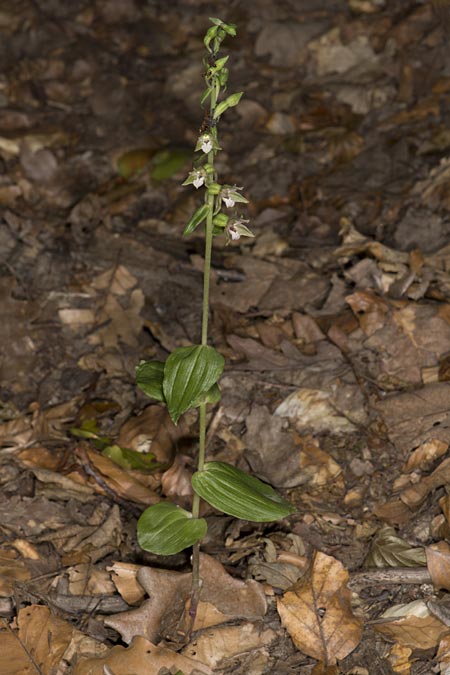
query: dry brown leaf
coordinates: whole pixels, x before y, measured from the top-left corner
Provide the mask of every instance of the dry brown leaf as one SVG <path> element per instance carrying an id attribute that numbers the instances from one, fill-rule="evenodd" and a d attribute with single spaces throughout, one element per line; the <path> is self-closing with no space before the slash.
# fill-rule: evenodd
<path id="1" fill-rule="evenodd" d="M 338 410 L 334 404 L 332 392 L 324 390 L 302 387 L 288 396 L 275 410 L 275 415 L 292 419 L 294 424 L 299 430 L 311 428 L 317 433 L 322 432 L 339 433 L 350 433 L 354 432 L 356 428 L 352 422 Z"/>
<path id="2" fill-rule="evenodd" d="M 323 663 L 317 663 L 314 667 L 310 675 L 340 675 L 341 671 L 339 667 L 335 665 L 328 666 Z"/>
<path id="3" fill-rule="evenodd" d="M 166 408 L 159 405 L 149 405 L 139 415 L 131 417 L 125 422 L 121 428 L 117 442 L 122 447 L 142 452 L 150 452 L 154 454 L 158 462 L 170 465 L 173 460 L 177 445 L 182 438 L 189 435 L 189 430 L 186 421 L 182 418 L 176 427 L 173 423 Z"/>
<path id="4" fill-rule="evenodd" d="M 351 592 L 346 586 L 349 575 L 340 562 L 335 559 L 320 552 L 316 552 L 307 573 L 287 591 L 277 603 L 283 626 L 287 629 L 296 647 L 305 653 L 329 666 L 346 657 L 359 644 L 362 634 L 362 621 L 353 615 L 351 607 Z"/>
<path id="5" fill-rule="evenodd" d="M 244 437 L 244 441 L 247 447 L 246 457 L 253 471 L 264 480 L 266 480 L 276 487 L 293 487 L 303 483 L 305 479 L 299 466 L 295 440 L 292 432 L 285 429 L 285 422 L 279 417 L 274 417 L 266 406 L 253 404 L 250 412 L 246 417 L 247 432 Z M 278 449 L 277 453 L 272 452 L 274 447 Z"/>
<path id="6" fill-rule="evenodd" d="M 101 344 L 105 349 L 118 348 L 119 340 L 132 347 L 137 347 L 138 343 L 137 337 L 143 326 L 143 319 L 140 314 L 145 302 L 144 294 L 140 288 L 135 288 L 138 280 L 122 265 L 118 265 L 102 273 L 91 282 L 88 289 L 91 293 L 93 288 L 99 292 L 98 300 L 99 308 L 95 316 L 99 329 L 91 334 L 89 340 L 91 344 Z"/>
<path id="7" fill-rule="evenodd" d="M 182 619 L 186 601 L 189 597 L 191 585 L 191 572 L 181 573 L 168 570 L 144 567 L 137 573 L 137 580 L 150 597 L 137 609 L 122 613 L 106 619 L 105 623 L 119 632 L 125 642 L 130 642 L 135 635 L 143 635 L 155 642 L 162 636 L 174 634 Z M 262 618 L 267 608 L 264 592 L 261 585 L 252 580 L 244 581 L 231 577 L 220 563 L 206 554 L 202 554 L 200 565 L 202 584 L 200 599 L 200 605 L 205 602 L 210 604 L 217 610 L 216 617 L 221 622 L 239 618 L 254 620 Z M 199 608 L 199 621 L 202 621 L 206 613 L 210 622 L 211 613 Z M 194 629 L 201 627 L 196 622 Z"/>
<path id="8" fill-rule="evenodd" d="M 156 478 L 150 475 L 146 475 L 138 471 L 126 470 L 107 457 L 92 449 L 88 448 L 83 448 L 80 454 L 81 462 L 86 461 L 82 458 L 85 454 L 90 465 L 90 474 L 92 474 L 92 467 L 101 480 L 96 481 L 94 478 L 87 479 L 77 471 L 70 473 L 67 477 L 78 483 L 87 484 L 98 493 L 105 494 L 105 490 L 100 483 L 105 482 L 113 491 L 116 494 L 124 499 L 141 504 L 148 505 L 154 504 L 159 502 L 160 498 L 154 490 L 158 484 Z"/>
<path id="9" fill-rule="evenodd" d="M 143 637 L 137 636 L 132 642 L 130 646 L 126 648 L 119 646 L 114 647 L 105 655 L 99 658 L 89 658 L 80 660 L 74 668 L 73 675 L 105 675 L 106 668 L 115 675 L 160 675 L 161 670 L 165 668 L 172 672 L 180 670 L 186 675 L 196 674 L 212 675 L 211 669 L 199 661 L 187 657 L 162 646 L 156 646 Z"/>
<path id="10" fill-rule="evenodd" d="M 448 382 L 431 383 L 416 390 L 392 395 L 375 403 L 374 408 L 380 412 L 387 429 L 389 439 L 398 449 L 406 454 L 430 439 L 439 440 L 446 443 L 450 443 L 450 387 Z"/>
<path id="11" fill-rule="evenodd" d="M 0 672 L 4 675 L 36 675 L 36 668 L 26 649 L 21 643 L 16 633 L 1 630 L 0 633 Z"/>
<path id="12" fill-rule="evenodd" d="M 382 616 L 383 621 L 374 625 L 374 629 L 379 632 L 402 645 L 410 647 L 413 649 L 430 649 L 436 647 L 443 635 L 448 632 L 448 627 L 430 612 L 426 604 L 423 600 L 418 600 L 405 605 L 396 605 L 388 609 Z"/>
<path id="13" fill-rule="evenodd" d="M 396 643 L 390 648 L 388 658 L 392 666 L 393 670 L 401 675 L 410 675 L 412 663 L 411 659 L 412 649 L 403 645 Z"/>
<path id="14" fill-rule="evenodd" d="M 374 507 L 373 512 L 377 517 L 386 522 L 393 525 L 402 525 L 410 521 L 414 514 L 414 513 L 404 502 L 399 499 L 388 502 L 382 502 Z"/>
<path id="15" fill-rule="evenodd" d="M 427 565 L 433 584 L 436 589 L 441 589 L 450 590 L 450 547 L 448 543 L 443 541 L 429 545 L 425 550 L 426 552 Z"/>
<path id="16" fill-rule="evenodd" d="M 137 604 L 143 600 L 145 596 L 145 592 L 143 588 L 137 580 L 137 574 L 142 566 L 118 561 L 111 566 L 106 568 L 111 574 L 112 580 L 121 596 L 129 605 L 133 605 Z"/>
<path id="17" fill-rule="evenodd" d="M 104 570 L 95 568 L 91 564 L 83 563 L 69 568 L 66 573 L 69 580 L 69 593 L 72 595 L 88 595 L 92 596 L 99 595 L 112 595 L 115 591 L 115 587 L 108 573 Z"/>
<path id="18" fill-rule="evenodd" d="M 403 469 L 406 472 L 410 472 L 418 468 L 423 470 L 428 468 L 434 461 L 446 453 L 449 444 L 435 439 L 432 439 L 423 443 L 411 453 Z"/>
<path id="19" fill-rule="evenodd" d="M 172 465 L 161 477 L 161 486 L 162 492 L 166 497 L 171 498 L 177 497 L 182 498 L 191 498 L 193 493 L 191 481 L 193 471 L 187 466 L 190 458 L 184 455 L 178 454 L 175 459 Z"/>
<path id="20" fill-rule="evenodd" d="M 378 296 L 373 293 L 366 291 L 359 291 L 346 297 L 346 302 L 349 304 L 359 321 L 361 328 L 368 337 L 380 329 L 383 328 L 386 322 L 386 316 L 390 310 L 389 304 Z"/>
<path id="21" fill-rule="evenodd" d="M 9 547 L 2 547 L 0 550 L 0 597 L 11 597 L 14 593 L 14 586 L 16 581 L 28 581 L 31 577 L 31 572 L 27 567 L 25 562 L 21 560 L 17 552 Z"/>
<path id="22" fill-rule="evenodd" d="M 203 663 L 214 669 L 224 660 L 228 659 L 269 646 L 277 637 L 275 631 L 269 629 L 265 629 L 260 625 L 252 623 L 246 623 L 236 626 L 221 626 L 202 632 L 183 650 L 182 654 L 192 658 L 196 657 Z"/>
<path id="23" fill-rule="evenodd" d="M 445 634 L 442 638 L 439 643 L 438 652 L 437 650 L 436 659 L 439 664 L 440 668 L 440 672 L 444 675 L 449 671 L 450 665 L 450 634 Z"/>
<path id="24" fill-rule="evenodd" d="M 18 616 L 18 624 L 19 628 L 18 637 L 42 672 L 47 673 L 54 672 L 61 663 L 62 659 L 72 640 L 73 628 L 71 624 L 51 614 L 47 606 L 32 605 L 20 610 Z"/>
<path id="25" fill-rule="evenodd" d="M 419 483 L 410 486 L 401 492 L 400 498 L 405 504 L 411 508 L 415 508 L 419 506 L 423 503 L 430 492 L 440 486 L 450 482 L 450 458 L 446 458 L 429 476 L 424 477 Z"/>

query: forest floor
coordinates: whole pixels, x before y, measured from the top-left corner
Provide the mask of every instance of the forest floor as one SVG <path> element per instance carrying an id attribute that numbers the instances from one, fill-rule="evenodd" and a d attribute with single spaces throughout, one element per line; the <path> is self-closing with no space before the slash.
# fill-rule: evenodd
<path id="1" fill-rule="evenodd" d="M 247 675 L 366 675 L 450 673 L 450 51 L 446 4 L 405 0 L 236 0 L 212 2 L 201 0 L 3 0 L 0 9 L 0 309 L 0 675 L 189 675 L 215 673 Z M 240 211 L 256 236 L 227 246 L 220 236 L 213 241 L 210 342 L 226 359 L 219 403 L 208 408 L 208 458 L 229 462 L 271 484 L 297 508 L 293 516 L 269 525 L 241 521 L 204 508 L 209 530 L 203 545 L 201 610 L 190 641 L 181 638 L 189 584 L 189 551 L 165 559 L 139 549 L 135 521 L 146 507 L 164 498 L 189 509 L 196 455 L 197 411 L 189 411 L 175 428 L 164 409 L 135 388 L 135 367 L 141 359 L 165 359 L 174 348 L 200 342 L 203 244 L 201 231 L 183 238 L 182 229 L 199 203 L 199 193 L 181 185 L 190 169 L 202 114 L 204 35 L 212 15 L 237 25 L 238 35 L 223 44 L 230 68 L 229 91 L 245 91 L 241 103 L 221 119 L 218 170 L 222 181 L 241 186 L 250 203 Z M 146 470 L 130 467 L 124 448 L 153 454 L 157 466 Z"/>

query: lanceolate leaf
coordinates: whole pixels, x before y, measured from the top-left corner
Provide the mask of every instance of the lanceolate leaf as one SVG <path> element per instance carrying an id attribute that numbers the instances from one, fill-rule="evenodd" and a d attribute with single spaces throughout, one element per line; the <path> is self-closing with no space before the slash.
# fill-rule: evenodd
<path id="1" fill-rule="evenodd" d="M 164 465 L 157 461 L 154 454 L 150 453 L 141 453 L 137 451 L 126 448 L 123 448 L 118 445 L 110 445 L 103 450 L 102 454 L 109 458 L 122 467 L 129 470 L 139 470 L 143 472 L 151 472 L 162 468 Z"/>
<path id="2" fill-rule="evenodd" d="M 146 395 L 159 401 L 164 401 L 163 385 L 164 371 L 164 362 L 156 361 L 141 361 L 136 368 L 136 379 L 137 385 Z"/>
<path id="3" fill-rule="evenodd" d="M 210 209 L 210 207 L 207 203 L 197 209 L 187 224 L 183 231 L 183 235 L 187 235 L 192 233 L 201 223 L 207 216 Z"/>
<path id="4" fill-rule="evenodd" d="M 229 96 L 224 100 L 218 104 L 214 111 L 213 116 L 215 120 L 229 108 L 238 105 L 239 101 L 243 94 L 243 92 L 238 92 Z"/>
<path id="5" fill-rule="evenodd" d="M 224 366 L 224 359 L 214 348 L 204 345 L 177 348 L 167 359 L 164 370 L 163 392 L 172 420 L 176 424 L 181 414 L 190 408 L 198 405 L 198 401 L 201 396 L 210 390 L 220 377 Z"/>
<path id="6" fill-rule="evenodd" d="M 290 503 L 286 501 L 270 486 L 256 478 L 226 463 L 213 461 L 205 464 L 203 470 L 195 473 L 192 478 L 192 485 L 196 493 L 215 508 L 237 518 L 258 522 L 266 522 L 280 519 L 294 513 L 295 509 Z"/>
<path id="7" fill-rule="evenodd" d="M 161 502 L 146 509 L 139 518 L 137 525 L 138 544 L 145 550 L 158 555 L 171 555 L 179 552 L 201 540 L 207 532 L 207 523 L 203 518 L 195 519 L 189 512 L 171 503 Z"/>

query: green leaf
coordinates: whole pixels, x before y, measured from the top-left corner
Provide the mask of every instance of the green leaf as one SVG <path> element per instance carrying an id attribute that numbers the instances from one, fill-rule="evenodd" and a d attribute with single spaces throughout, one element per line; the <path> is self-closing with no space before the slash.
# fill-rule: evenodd
<path id="1" fill-rule="evenodd" d="M 224 359 L 214 348 L 204 345 L 177 348 L 167 359 L 164 370 L 163 392 L 172 420 L 176 424 L 181 414 L 195 405 L 201 395 L 209 391 L 218 380 L 224 367 Z"/>
<path id="2" fill-rule="evenodd" d="M 165 366 L 164 362 L 156 361 L 141 361 L 136 368 L 136 378 L 137 386 L 148 396 L 162 402 L 165 401 L 163 390 L 164 366 Z"/>
<path id="3" fill-rule="evenodd" d="M 206 49 L 211 53 L 210 42 L 216 37 L 218 29 L 218 25 L 213 25 L 215 26 L 210 27 L 207 31 L 204 38 L 204 42 Z"/>
<path id="4" fill-rule="evenodd" d="M 150 164 L 155 151 L 149 148 L 140 148 L 128 151 L 122 154 L 117 160 L 116 164 L 118 173 L 123 177 L 127 179 L 146 169 Z"/>
<path id="5" fill-rule="evenodd" d="M 202 539 L 207 533 L 207 524 L 204 518 L 195 519 L 189 512 L 174 504 L 166 502 L 161 502 L 146 509 L 140 517 L 137 523 L 137 532 L 138 542 L 141 548 L 158 555 L 173 555 L 191 546 Z"/>
<path id="6" fill-rule="evenodd" d="M 157 181 L 165 180 L 172 177 L 175 174 L 185 165 L 192 155 L 192 151 L 181 148 L 169 148 L 158 152 L 154 155 L 152 162 L 155 166 L 151 173 L 151 178 Z"/>
<path id="7" fill-rule="evenodd" d="M 207 216 L 210 209 L 209 204 L 205 204 L 197 209 L 187 224 L 183 231 L 183 235 L 187 235 L 192 233 L 198 226 Z"/>
<path id="8" fill-rule="evenodd" d="M 103 450 L 102 454 L 110 459 L 123 468 L 129 470 L 137 470 L 147 472 L 151 472 L 162 468 L 163 466 L 161 462 L 156 461 L 154 453 L 141 453 L 127 448 L 123 448 L 118 445 L 110 445 Z"/>
<path id="9" fill-rule="evenodd" d="M 297 510 L 285 500 L 270 486 L 256 478 L 226 463 L 213 461 L 205 463 L 203 470 L 195 473 L 192 478 L 192 486 L 196 493 L 215 508 L 234 517 L 255 522 L 265 522 L 277 520 L 286 517 Z"/>
<path id="10" fill-rule="evenodd" d="M 76 437 L 87 439 L 91 441 L 93 446 L 98 450 L 102 450 L 106 447 L 110 445 L 112 441 L 110 437 L 102 436 L 99 432 L 98 426 L 95 419 L 87 419 L 83 421 L 81 428 L 73 427 L 70 429 L 70 433 Z"/>
<path id="11" fill-rule="evenodd" d="M 197 407 L 202 404 L 214 404 L 221 400 L 221 393 L 219 387 L 215 383 L 208 391 L 204 393 L 193 403 L 192 407 Z"/>
<path id="12" fill-rule="evenodd" d="M 207 87 L 202 94 L 201 98 L 200 99 L 200 105 L 203 105 L 211 94 L 211 87 Z"/>
<path id="13" fill-rule="evenodd" d="M 228 109 L 228 108 L 236 106 L 239 102 L 244 92 L 238 92 L 229 96 L 224 100 L 218 104 L 214 111 L 213 118 L 216 119 Z"/>

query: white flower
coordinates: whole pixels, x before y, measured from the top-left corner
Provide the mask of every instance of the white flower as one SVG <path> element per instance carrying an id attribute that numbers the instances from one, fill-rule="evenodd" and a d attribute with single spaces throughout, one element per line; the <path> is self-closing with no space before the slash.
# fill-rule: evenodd
<path id="1" fill-rule="evenodd" d="M 197 170 L 195 179 L 193 180 L 193 184 L 195 187 L 197 189 L 203 185 L 205 181 L 205 179 L 203 175 L 198 171 Z"/>
<path id="2" fill-rule="evenodd" d="M 224 196 L 222 196 L 222 199 L 227 207 L 229 208 L 234 206 L 235 205 L 235 201 L 230 197 Z"/>
<path id="3" fill-rule="evenodd" d="M 239 240 L 241 236 L 250 237 L 254 237 L 254 235 L 245 224 L 249 222 L 248 220 L 244 220 L 242 217 L 238 219 L 231 219 L 228 223 L 225 228 L 226 242 L 235 241 Z"/>
<path id="4" fill-rule="evenodd" d="M 203 136 L 202 141 L 201 148 L 204 153 L 207 154 L 212 150 L 213 146 L 211 140 L 209 136 Z"/>

